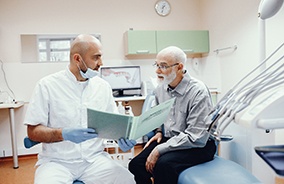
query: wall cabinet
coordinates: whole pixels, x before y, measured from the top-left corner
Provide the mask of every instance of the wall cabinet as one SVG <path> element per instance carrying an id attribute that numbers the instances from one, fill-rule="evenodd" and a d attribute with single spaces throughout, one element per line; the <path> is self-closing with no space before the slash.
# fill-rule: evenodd
<path id="1" fill-rule="evenodd" d="M 205 30 L 190 30 L 168 31 L 142 31 L 130 30 L 125 33 L 125 46 L 126 56 L 130 55 L 147 54 L 157 54 L 159 51 L 168 46 L 176 46 L 181 48 L 185 52 L 190 55 L 201 55 L 209 52 L 209 31 Z"/>
<path id="2" fill-rule="evenodd" d="M 155 54 L 157 53 L 156 40 L 156 31 L 134 31 L 130 30 L 125 33 L 125 55 L 147 54 Z"/>
<path id="3" fill-rule="evenodd" d="M 157 47 L 157 52 L 161 51 L 164 48 L 170 46 L 176 46 L 182 49 L 185 53 L 190 54 L 199 54 L 208 53 L 209 51 L 209 31 L 157 31 L 156 33 Z"/>

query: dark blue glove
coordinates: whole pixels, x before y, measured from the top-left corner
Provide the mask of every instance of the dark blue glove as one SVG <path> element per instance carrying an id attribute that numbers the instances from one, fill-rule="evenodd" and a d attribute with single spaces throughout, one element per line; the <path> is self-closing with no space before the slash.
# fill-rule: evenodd
<path id="1" fill-rule="evenodd" d="M 132 140 L 121 138 L 118 140 L 118 144 L 120 148 L 123 152 L 125 152 L 129 150 L 135 146 L 136 145 L 136 141 L 134 140 Z"/>
<path id="2" fill-rule="evenodd" d="M 91 128 L 63 128 L 62 131 L 62 136 L 64 140 L 68 140 L 75 143 L 80 143 L 87 140 L 95 138 L 98 136 L 95 132 L 95 130 Z"/>
<path id="3" fill-rule="evenodd" d="M 30 148 L 34 146 L 35 145 L 39 144 L 41 142 L 34 141 L 30 139 L 27 137 L 25 137 L 24 140 L 24 144 L 25 148 Z"/>

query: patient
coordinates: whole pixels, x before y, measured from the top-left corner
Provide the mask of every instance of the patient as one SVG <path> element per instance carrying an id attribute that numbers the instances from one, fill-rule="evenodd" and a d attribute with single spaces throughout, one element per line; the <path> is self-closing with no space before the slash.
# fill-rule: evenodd
<path id="1" fill-rule="evenodd" d="M 177 183 L 179 174 L 184 170 L 195 165 L 210 161 L 213 159 L 216 149 L 215 142 L 209 138 L 209 134 L 207 131 L 208 126 L 204 121 L 204 119 L 211 109 L 212 105 L 210 93 L 207 87 L 201 82 L 190 76 L 185 70 L 186 54 L 178 47 L 171 46 L 164 49 L 157 54 L 155 65 L 159 85 L 154 92 L 157 105 L 171 98 L 176 98 L 175 102 L 166 121 L 164 122 L 163 129 L 159 128 L 155 130 L 156 134 L 148 141 L 141 153 L 131 160 L 129 165 L 129 169 L 134 175 L 137 184 L 152 184 L 151 177 L 153 177 L 156 184 L 172 184 Z"/>
<path id="2" fill-rule="evenodd" d="M 130 184 L 135 183 L 133 176 L 126 168 L 111 159 L 111 157 L 104 150 L 103 140 L 97 137 L 95 130 L 87 128 L 87 107 L 103 111 L 113 112 L 117 112 L 117 108 L 112 93 L 111 87 L 107 82 L 96 76 L 99 68 L 102 64 L 102 47 L 100 41 L 90 35 L 79 35 L 72 43 L 70 51 L 70 62 L 65 70 L 50 75 L 40 80 L 36 86 L 28 108 L 24 122 L 27 125 L 28 137 L 35 142 L 42 142 L 42 152 L 38 156 L 37 168 L 35 175 L 34 183 L 39 184 L 71 184 L 75 180 L 79 180 L 89 184 L 100 183 L 123 184 Z M 120 148 L 125 151 L 132 148 L 136 144 L 128 140 L 120 139 L 119 144 Z"/>

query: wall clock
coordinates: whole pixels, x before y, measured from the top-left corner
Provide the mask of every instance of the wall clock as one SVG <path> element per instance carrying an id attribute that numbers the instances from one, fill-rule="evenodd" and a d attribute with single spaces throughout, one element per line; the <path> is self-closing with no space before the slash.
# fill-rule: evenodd
<path id="1" fill-rule="evenodd" d="M 169 15 L 171 10 L 171 8 L 170 3 L 166 0 L 161 0 L 157 1 L 155 5 L 155 9 L 157 14 L 164 17 L 165 16 Z"/>

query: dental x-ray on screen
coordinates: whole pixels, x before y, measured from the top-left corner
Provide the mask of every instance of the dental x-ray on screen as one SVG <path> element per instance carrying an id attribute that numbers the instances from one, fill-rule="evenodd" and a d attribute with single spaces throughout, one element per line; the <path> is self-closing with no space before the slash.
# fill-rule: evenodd
<path id="1" fill-rule="evenodd" d="M 100 74 L 101 78 L 107 81 L 111 86 L 114 93 L 114 96 L 122 96 L 133 95 L 137 95 L 137 92 L 133 92 L 133 94 L 126 93 L 126 91 L 133 90 L 140 90 L 141 88 L 140 66 L 102 66 L 100 69 Z"/>

